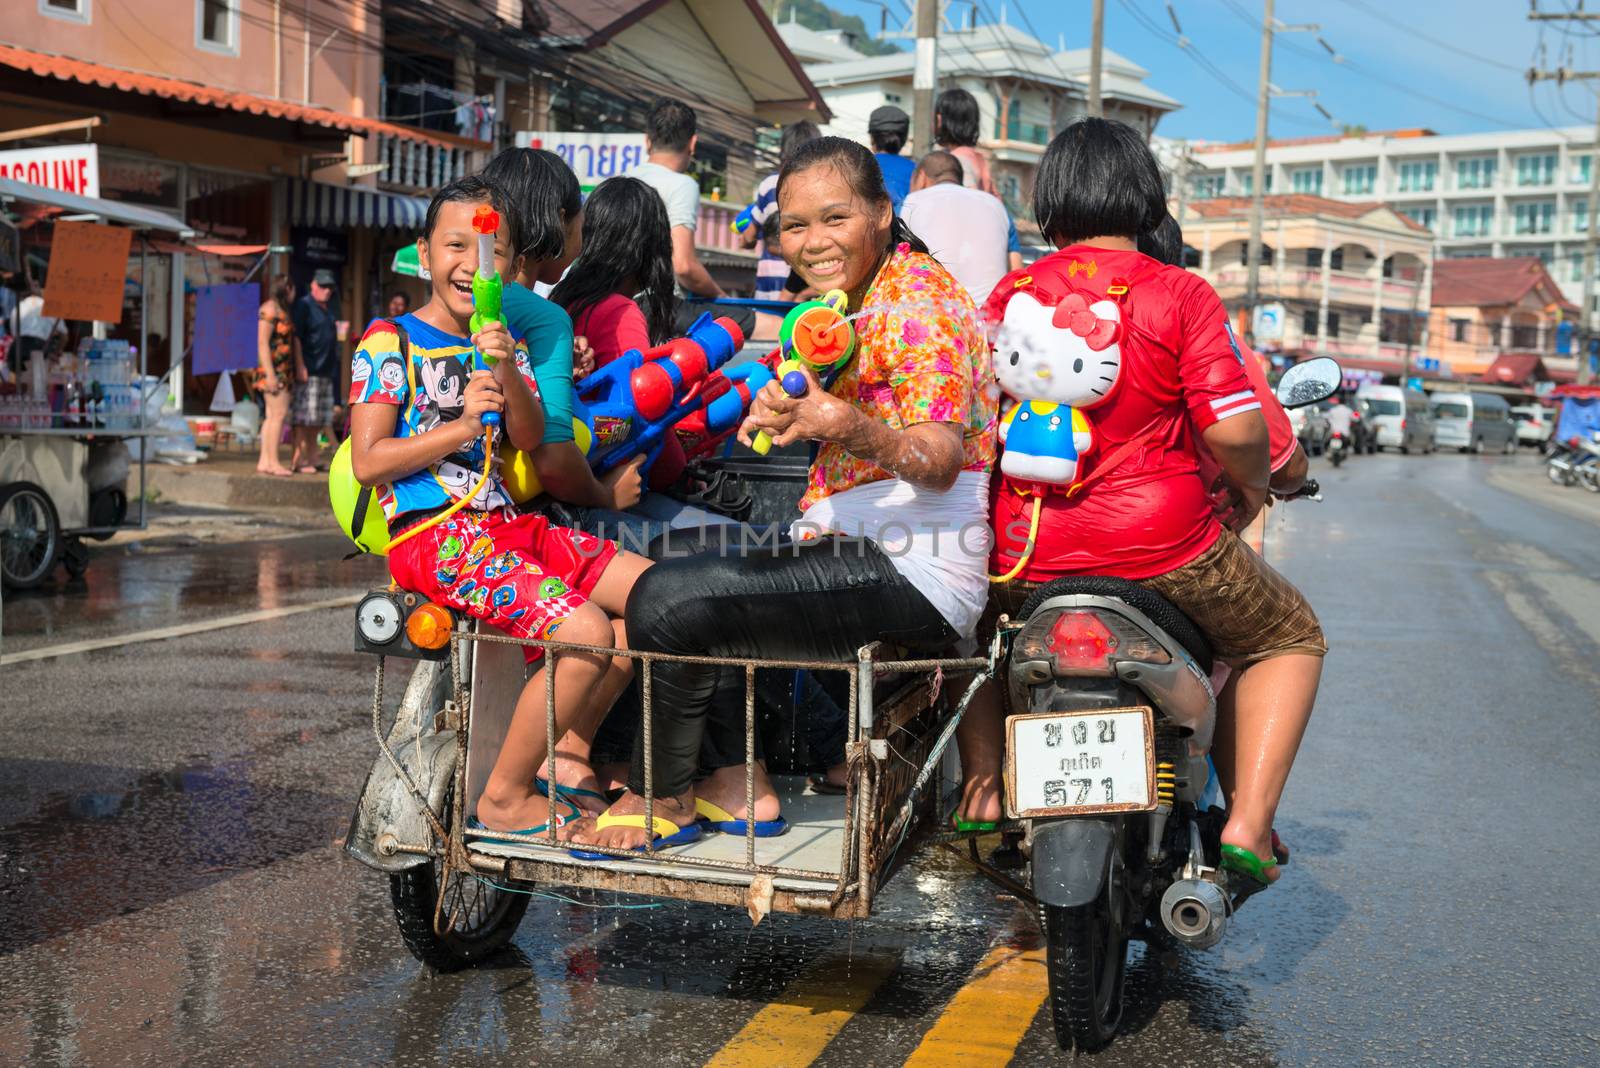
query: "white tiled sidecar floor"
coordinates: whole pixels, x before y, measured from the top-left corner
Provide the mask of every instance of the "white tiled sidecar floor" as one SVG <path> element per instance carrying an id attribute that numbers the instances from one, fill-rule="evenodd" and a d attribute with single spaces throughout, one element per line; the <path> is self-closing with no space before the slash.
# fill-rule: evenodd
<path id="1" fill-rule="evenodd" d="M 777 776 L 774 780 L 790 830 L 779 837 L 755 840 L 757 864 L 838 874 L 844 840 L 844 797 L 839 795 L 818 795 L 807 792 L 805 778 L 797 776 Z M 712 833 L 689 845 L 663 850 L 653 858 L 641 856 L 639 860 L 584 861 L 570 856 L 566 848 L 480 837 L 468 833 L 473 849 L 486 854 L 609 869 L 627 873 L 689 877 L 708 881 L 748 884 L 750 876 L 742 872 L 672 863 L 675 858 L 700 858 L 744 864 L 747 858 L 747 839 L 742 835 Z M 780 889 L 808 892 L 830 889 L 836 884 L 831 880 L 776 877 L 773 884 Z"/>

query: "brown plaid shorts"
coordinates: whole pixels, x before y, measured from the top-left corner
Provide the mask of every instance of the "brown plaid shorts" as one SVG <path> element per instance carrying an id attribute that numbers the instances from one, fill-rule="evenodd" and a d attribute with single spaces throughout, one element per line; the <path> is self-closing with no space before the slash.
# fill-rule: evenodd
<path id="1" fill-rule="evenodd" d="M 1216 658 L 1237 666 L 1290 654 L 1326 655 L 1327 645 L 1317 617 L 1301 592 L 1233 534 L 1224 530 L 1213 545 L 1190 562 L 1168 573 L 1138 581 L 1174 604 L 1208 637 Z M 1013 617 L 1040 583 L 1015 581 L 994 587 L 978 632 L 980 643 L 989 641 L 1001 613 Z"/>

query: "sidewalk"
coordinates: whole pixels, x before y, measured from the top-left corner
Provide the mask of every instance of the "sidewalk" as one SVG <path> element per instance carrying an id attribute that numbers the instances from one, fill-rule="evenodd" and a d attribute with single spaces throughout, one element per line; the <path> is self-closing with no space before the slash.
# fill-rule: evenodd
<path id="1" fill-rule="evenodd" d="M 156 501 L 189 505 L 230 507 L 245 510 L 270 509 L 328 510 L 327 473 L 299 474 L 285 479 L 257 473 L 255 452 L 213 452 L 205 461 L 192 465 L 150 464 L 147 469 L 147 490 Z"/>
<path id="2" fill-rule="evenodd" d="M 1546 475 L 1542 459 L 1529 457 L 1527 462 L 1498 466 L 1489 472 L 1486 480 L 1491 486 L 1580 519 L 1600 524 L 1600 496 L 1586 490 L 1580 486 L 1559 486 L 1551 482 Z"/>

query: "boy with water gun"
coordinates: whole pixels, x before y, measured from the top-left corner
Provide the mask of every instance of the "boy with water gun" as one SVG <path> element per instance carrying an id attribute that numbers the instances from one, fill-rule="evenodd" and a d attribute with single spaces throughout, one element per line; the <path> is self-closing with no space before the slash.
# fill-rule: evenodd
<path id="1" fill-rule="evenodd" d="M 517 515 L 500 474 L 499 437 L 526 451 L 540 444 L 544 415 L 529 376 L 519 368 L 518 342 L 498 319 L 499 278 L 509 269 L 504 225 L 497 215 L 508 210 L 495 187 L 480 178 L 462 178 L 442 188 L 431 200 L 417 253 L 432 275 L 431 300 L 417 312 L 371 324 L 353 359 L 351 469 L 359 484 L 374 488 L 392 537 L 385 549 L 397 585 L 488 623 L 515 637 L 558 640 L 608 648 L 625 645 L 620 617 L 633 585 L 650 561 L 585 534 L 550 524 L 542 514 Z M 549 803 L 540 789 L 548 768 L 543 667 L 531 677 L 516 706 L 510 730 L 476 809 L 480 825 L 499 832 L 544 833 Z M 563 655 L 554 682 L 556 737 L 604 714 L 631 677 L 630 661 L 600 653 Z M 558 824 L 581 813 L 577 798 L 599 792 L 587 765 L 580 776 L 556 787 Z M 530 645 L 525 651 L 530 663 L 540 660 L 542 650 Z"/>

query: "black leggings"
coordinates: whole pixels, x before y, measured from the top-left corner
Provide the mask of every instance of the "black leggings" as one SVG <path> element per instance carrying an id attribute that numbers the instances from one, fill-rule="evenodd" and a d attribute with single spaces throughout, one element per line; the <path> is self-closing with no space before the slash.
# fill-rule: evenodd
<path id="1" fill-rule="evenodd" d="M 861 646 L 877 640 L 930 648 L 946 646 L 959 638 L 935 607 L 898 572 L 876 544 L 865 539 L 831 536 L 804 543 L 749 547 L 662 561 L 643 574 L 630 595 L 625 616 L 629 645 L 638 650 L 684 655 L 833 660 L 850 660 Z M 702 735 L 711 735 L 708 750 L 727 755 L 725 766 L 744 762 L 744 721 L 725 704 L 712 708 L 719 669 L 709 665 L 660 662 L 652 670 L 654 767 L 653 786 L 656 796 L 679 795 L 689 790 L 702 759 Z M 642 795 L 645 755 L 642 730 L 636 739 L 629 788 Z"/>

